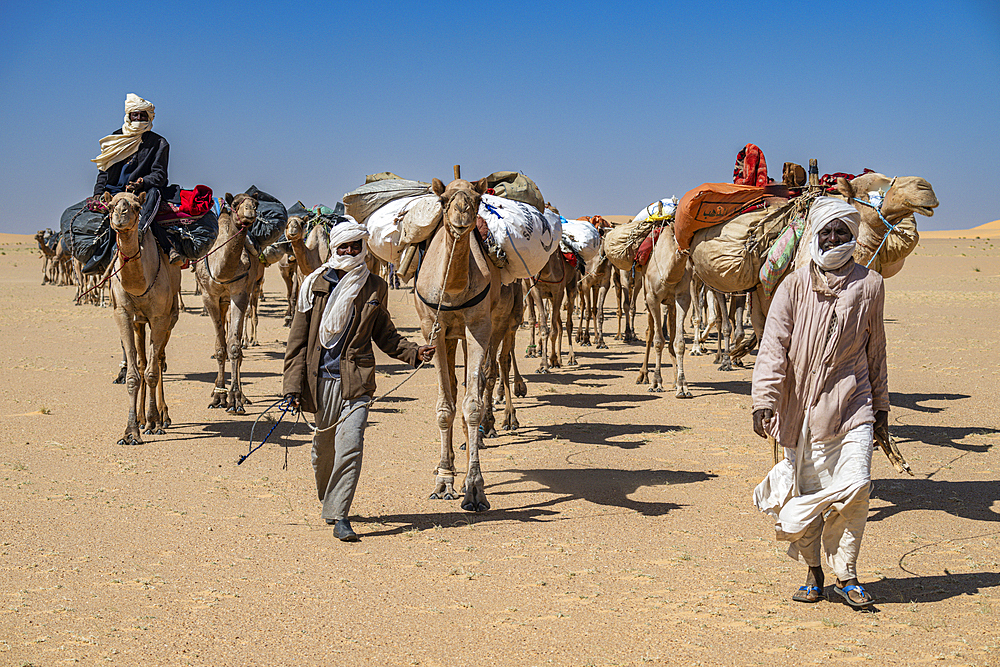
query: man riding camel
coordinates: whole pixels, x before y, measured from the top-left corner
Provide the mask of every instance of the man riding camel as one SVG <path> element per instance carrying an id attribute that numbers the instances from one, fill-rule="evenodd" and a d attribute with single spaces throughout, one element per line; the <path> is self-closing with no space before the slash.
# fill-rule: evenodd
<path id="1" fill-rule="evenodd" d="M 151 131 L 156 109 L 151 103 L 130 92 L 126 97 L 124 125 L 100 140 L 101 154 L 92 160 L 100 169 L 94 189 L 94 197 L 100 197 L 106 192 L 113 195 L 122 192 L 147 193 L 140 220 L 141 227 L 145 228 L 152 223 L 152 231 L 158 243 L 167 254 L 170 264 L 182 265 L 186 258 L 174 249 L 164 229 L 152 221 L 159 208 L 161 191 L 167 184 L 167 170 L 169 154 L 169 144 L 165 138 Z"/>

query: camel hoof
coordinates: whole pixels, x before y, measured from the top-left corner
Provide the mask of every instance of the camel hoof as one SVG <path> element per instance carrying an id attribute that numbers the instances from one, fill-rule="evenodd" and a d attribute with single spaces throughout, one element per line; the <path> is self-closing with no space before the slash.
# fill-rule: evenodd
<path id="1" fill-rule="evenodd" d="M 607 344 L 602 341 L 598 343 L 597 342 L 596 349 L 608 349 L 608 348 Z"/>
<path id="2" fill-rule="evenodd" d="M 214 409 L 223 407 L 221 403 L 215 402 L 211 403 L 207 406 L 210 409 Z"/>
<path id="3" fill-rule="evenodd" d="M 734 369 L 731 361 L 726 361 L 728 362 L 725 362 L 720 365 L 718 370 L 723 371 L 733 371 Z"/>
<path id="4" fill-rule="evenodd" d="M 660 393 L 664 391 L 664 390 L 661 386 L 653 385 L 648 388 L 648 391 L 653 392 Z"/>
<path id="5" fill-rule="evenodd" d="M 646 373 L 640 372 L 635 382 L 637 384 L 648 384 L 649 381 Z"/>
<path id="6" fill-rule="evenodd" d="M 680 399 L 689 399 L 693 398 L 693 394 L 687 390 L 680 390 L 676 393 L 676 397 Z"/>
<path id="7" fill-rule="evenodd" d="M 578 363 L 575 358 L 570 358 L 567 362 L 568 367 L 569 366 L 576 366 L 579 364 Z"/>
<path id="8" fill-rule="evenodd" d="M 146 429 L 141 432 L 145 435 L 152 435 L 155 433 L 149 428 Z"/>
<path id="9" fill-rule="evenodd" d="M 245 408 L 241 405 L 236 405 L 226 409 L 226 412 L 232 414 L 245 414 Z"/>
<path id="10" fill-rule="evenodd" d="M 468 500 L 463 502 L 461 506 L 463 510 L 473 512 L 483 512 L 490 509 L 489 503 L 484 499 L 480 501 Z"/>
<path id="11" fill-rule="evenodd" d="M 460 451 L 465 451 L 466 449 L 467 448 L 465 443 L 463 443 L 459 448 Z"/>
<path id="12" fill-rule="evenodd" d="M 159 428 L 153 433 L 156 435 L 165 435 L 166 433 L 164 429 L 163 428 Z"/>
<path id="13" fill-rule="evenodd" d="M 489 431 L 484 433 L 484 437 L 487 438 L 495 438 L 499 436 L 498 432 L 496 431 L 495 427 L 489 430 Z"/>
<path id="14" fill-rule="evenodd" d="M 522 383 L 515 383 L 514 388 L 514 396 L 521 398 L 526 397 L 527 393 L 527 387 L 525 383 L 521 382 Z"/>

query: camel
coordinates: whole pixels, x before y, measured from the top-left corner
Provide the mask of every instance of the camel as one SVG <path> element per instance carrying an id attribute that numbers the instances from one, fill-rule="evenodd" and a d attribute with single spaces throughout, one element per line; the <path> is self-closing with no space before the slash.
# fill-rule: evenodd
<path id="1" fill-rule="evenodd" d="M 465 338 L 468 345 L 466 364 L 466 392 L 462 407 L 463 423 L 466 432 L 468 465 L 461 508 L 467 511 L 484 511 L 490 508 L 485 492 L 479 452 L 482 442 L 481 422 L 484 405 L 485 376 L 489 362 L 493 328 L 492 311 L 497 307 L 500 293 L 499 271 L 472 236 L 482 195 L 487 189 L 486 178 L 474 184 L 459 178 L 456 167 L 456 179 L 446 186 L 435 177 L 430 190 L 441 199 L 444 219 L 430 239 L 415 280 L 414 299 L 425 339 L 438 348 L 436 358 L 439 392 L 436 411 L 441 440 L 441 457 L 436 470 L 435 486 L 430 498 L 452 500 L 457 498 L 454 487 L 455 470 L 453 432 L 458 384 L 455 369 L 456 348 L 460 339 Z"/>
<path id="2" fill-rule="evenodd" d="M 567 366 L 577 365 L 573 343 L 573 315 L 575 298 L 578 292 L 579 271 L 564 256 L 558 247 L 550 256 L 546 264 L 537 275 L 529 292 L 533 307 L 529 308 L 529 327 L 532 333 L 531 348 L 535 345 L 534 336 L 536 311 L 540 315 L 539 340 L 540 345 L 537 353 L 541 360 L 537 373 L 544 373 L 553 367 L 558 368 L 562 366 L 562 322 L 561 311 L 564 298 L 566 299 L 567 325 L 567 341 L 569 348 Z M 551 324 L 547 324 L 545 304 L 546 299 L 552 304 L 549 312 Z M 546 339 L 549 340 L 550 350 L 546 355 Z"/>
<path id="3" fill-rule="evenodd" d="M 918 213 L 931 218 L 939 203 L 930 183 L 920 177 L 899 177 L 894 179 L 873 172 L 858 177 L 849 182 L 844 179 L 838 179 L 838 192 L 860 212 L 861 220 L 858 242 L 854 255 L 855 261 L 864 265 L 872 258 L 888 231 L 886 224 L 896 225 Z M 759 283 L 753 289 L 750 312 L 754 332 L 732 350 L 731 356 L 738 360 L 753 348 L 762 335 L 770 300 Z M 809 262 L 810 230 L 806 230 L 801 239 L 790 272 Z M 876 256 L 871 266 L 887 278 L 898 273 L 905 260 L 905 256 L 890 265 L 883 266 Z M 721 287 L 720 280 L 708 267 L 698 267 L 699 276 L 711 287 Z M 879 211 L 868 205 L 869 192 L 885 187 L 887 189 Z M 710 233 L 711 228 L 695 232 L 689 250 L 694 253 L 698 244 Z M 917 245 L 917 234 L 908 240 L 907 255 Z M 758 252 L 766 252 L 768 248 L 761 248 Z"/>
<path id="4" fill-rule="evenodd" d="M 155 239 L 151 230 L 147 229 L 140 239 L 138 227 L 145 194 L 121 193 L 112 196 L 107 192 L 103 199 L 110 209 L 110 226 L 117 238 L 117 251 L 113 264 L 116 278 L 111 283 L 111 299 L 126 358 L 126 386 L 130 400 L 127 424 L 119 445 L 141 444 L 140 427 L 145 426 L 144 434 L 162 434 L 171 423 L 163 389 L 163 376 L 166 366 L 165 350 L 172 330 L 179 317 L 178 295 L 180 288 L 180 269 L 170 264 Z M 147 390 L 149 399 L 145 416 L 139 415 L 139 410 L 145 407 Z M 149 352 L 146 347 L 146 325 L 149 329 Z"/>
<path id="5" fill-rule="evenodd" d="M 246 243 L 239 241 L 256 219 L 258 200 L 255 195 L 245 194 L 232 195 L 227 193 L 225 197 L 226 205 L 219 218 L 219 234 L 210 251 L 196 265 L 196 278 L 201 287 L 203 303 L 215 326 L 216 334 L 215 357 L 218 364 L 218 371 L 208 408 L 225 407 L 228 413 L 245 414 L 245 406 L 252 403 L 242 392 L 240 368 L 243 356 L 242 345 L 246 315 L 252 294 L 263 273 L 263 266 L 256 254 L 247 250 Z M 227 356 L 231 361 L 232 381 L 227 390 L 225 379 L 225 367 Z"/>
<path id="6" fill-rule="evenodd" d="M 492 311 L 492 334 L 490 348 L 494 353 L 490 356 L 484 393 L 484 415 L 482 421 L 482 427 L 485 438 L 497 437 L 491 397 L 495 385 L 497 389 L 496 403 L 505 402 L 505 412 L 502 430 L 515 431 L 519 426 L 512 400 L 509 379 L 510 370 L 513 364 L 514 380 L 513 396 L 524 397 L 527 393 L 527 388 L 517 368 L 514 352 L 516 333 L 523 319 L 524 307 L 524 299 L 521 281 L 517 280 L 513 283 L 501 287 L 497 305 Z M 499 364 L 495 353 L 499 348 Z"/>
<path id="7" fill-rule="evenodd" d="M 581 279 L 579 284 L 581 304 L 581 324 L 579 328 L 577 342 L 583 346 L 590 346 L 590 321 L 594 321 L 594 343 L 597 349 L 607 349 L 603 334 L 604 317 L 603 312 L 605 300 L 611 285 L 612 275 L 615 270 L 606 255 L 602 246 L 597 257 L 593 259 Z"/>
<path id="8" fill-rule="evenodd" d="M 684 333 L 684 325 L 691 298 L 690 282 L 691 274 L 686 256 L 679 253 L 673 230 L 673 222 L 665 224 L 655 243 L 649 260 L 645 267 L 636 265 L 637 284 L 641 280 L 644 290 L 648 316 L 645 357 L 636 384 L 650 382 L 649 390 L 656 392 L 663 391 L 661 370 L 663 349 L 666 343 L 663 329 L 667 327 L 670 344 L 669 350 L 675 370 L 674 390 L 677 398 L 692 398 L 684 372 L 684 355 L 686 348 Z M 648 363 L 650 348 L 656 346 L 656 364 L 650 380 L 648 371 Z M 661 306 L 665 302 L 667 306 L 667 312 L 664 318 L 660 318 Z"/>
<path id="9" fill-rule="evenodd" d="M 55 283 L 60 286 L 69 286 L 74 284 L 73 263 L 74 258 L 62 234 L 58 233 L 58 239 L 54 247 Z"/>
<path id="10" fill-rule="evenodd" d="M 38 245 L 43 262 L 42 272 L 43 274 L 42 285 L 51 283 L 54 284 L 55 280 L 53 275 L 55 266 L 55 250 L 49 247 L 47 242 L 53 233 L 50 228 L 45 230 L 39 230 L 34 237 Z"/>

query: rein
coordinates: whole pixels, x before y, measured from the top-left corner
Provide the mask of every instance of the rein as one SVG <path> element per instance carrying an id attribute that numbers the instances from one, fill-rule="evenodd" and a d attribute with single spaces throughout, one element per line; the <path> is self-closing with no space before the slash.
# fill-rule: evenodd
<path id="1" fill-rule="evenodd" d="M 872 263 L 885 244 L 890 234 L 897 230 L 896 226 L 889 223 L 882 213 L 881 207 L 884 200 L 877 207 L 868 201 L 855 198 L 852 200 L 875 210 L 879 218 L 887 228 L 882 240 L 873 254 L 865 266 L 869 268 Z M 886 191 L 886 194 L 891 189 L 895 182 L 896 178 L 893 179 Z"/>

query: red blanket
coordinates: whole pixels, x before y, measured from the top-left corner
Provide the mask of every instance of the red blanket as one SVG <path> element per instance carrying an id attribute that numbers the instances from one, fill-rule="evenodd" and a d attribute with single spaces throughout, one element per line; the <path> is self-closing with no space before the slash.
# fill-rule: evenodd
<path id="1" fill-rule="evenodd" d="M 636 252 L 636 263 L 641 266 L 645 266 L 649 260 L 656 242 L 663 228 L 658 226 L 642 242 Z"/>
<path id="2" fill-rule="evenodd" d="M 766 161 L 760 148 L 749 142 L 737 155 L 733 181 L 735 184 L 762 187 L 767 185 L 769 181 L 767 173 Z"/>
<path id="3" fill-rule="evenodd" d="M 567 252 L 563 251 L 562 253 L 567 262 L 575 268 L 577 265 L 577 257 L 575 253 L 571 252 Z"/>

